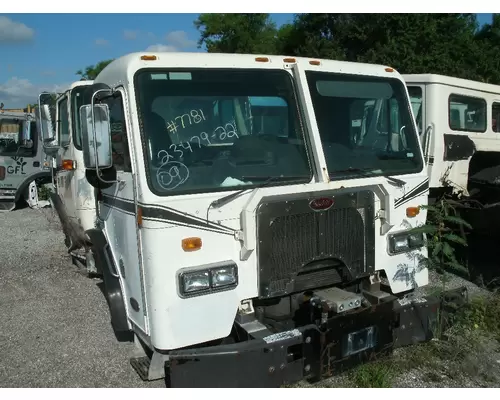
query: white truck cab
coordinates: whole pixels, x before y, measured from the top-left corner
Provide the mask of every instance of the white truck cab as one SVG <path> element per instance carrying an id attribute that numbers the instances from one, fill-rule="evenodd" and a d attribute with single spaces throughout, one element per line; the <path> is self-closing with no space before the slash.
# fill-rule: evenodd
<path id="1" fill-rule="evenodd" d="M 473 234 L 490 236 L 500 223 L 500 137 L 500 86 L 447 76 L 432 74 L 411 74 L 403 76 L 408 89 L 423 146 L 430 182 L 430 200 L 434 201 L 444 194 L 460 200 L 460 214 L 473 225 Z"/>
<path id="2" fill-rule="evenodd" d="M 71 84 L 69 88 L 62 94 L 52 93 L 44 93 L 40 94 L 41 107 L 45 106 L 51 108 L 56 122 L 52 128 L 53 134 L 47 136 L 44 142 L 46 152 L 52 156 L 55 176 L 54 183 L 55 189 L 51 199 L 64 228 L 68 250 L 75 256 L 81 256 L 80 261 L 84 261 L 89 273 L 96 273 L 91 255 L 86 244 L 88 240 L 84 232 L 95 227 L 96 207 L 94 189 L 86 180 L 84 167 L 79 116 L 79 109 L 83 102 L 83 94 L 86 88 L 92 85 L 93 81 L 78 81 Z M 79 255 L 76 251 L 82 249 L 86 250 L 85 255 Z"/>
<path id="3" fill-rule="evenodd" d="M 102 272 L 115 333 L 132 333 L 141 354 L 131 358 L 131 364 L 143 379 L 167 378 L 168 386 L 267 387 L 307 378 L 321 378 L 376 355 L 390 353 L 394 347 L 429 339 L 440 301 L 430 298 L 416 302 L 400 300 L 428 281 L 424 237 L 410 229 L 425 223 L 426 212 L 419 207 L 427 203 L 428 177 L 406 87 L 396 70 L 385 66 L 303 58 L 233 54 L 167 53 L 132 53 L 115 60 L 102 71 L 84 93 L 84 105 L 80 107 L 83 159 L 88 182 L 96 189 L 97 225 L 87 231 L 97 268 Z"/>
<path id="4" fill-rule="evenodd" d="M 0 212 L 13 210 L 19 202 L 24 200 L 31 206 L 36 206 L 38 201 L 37 188 L 36 182 L 45 183 L 50 182 L 51 174 L 50 162 L 43 151 L 41 142 L 36 123 L 35 115 L 31 113 L 6 111 L 0 111 Z"/>

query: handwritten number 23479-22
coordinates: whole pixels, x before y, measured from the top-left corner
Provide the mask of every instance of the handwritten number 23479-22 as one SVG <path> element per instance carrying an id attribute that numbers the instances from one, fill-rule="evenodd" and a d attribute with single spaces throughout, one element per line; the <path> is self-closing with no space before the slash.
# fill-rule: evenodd
<path id="1" fill-rule="evenodd" d="M 235 123 L 231 122 L 232 123 L 227 123 L 223 126 L 217 127 L 210 137 L 206 132 L 202 132 L 199 136 L 194 136 L 188 141 L 170 145 L 169 148 L 174 154 L 178 154 L 179 159 L 183 157 L 184 153 L 185 152 L 179 148 L 193 152 L 191 144 L 193 142 L 198 144 L 198 148 L 201 148 L 202 141 L 208 143 L 206 144 L 211 145 L 211 140 L 218 139 L 222 141 L 233 138 L 239 138 L 236 130 Z M 161 164 L 165 164 L 175 157 L 165 150 L 160 150 L 157 155 L 161 160 Z"/>

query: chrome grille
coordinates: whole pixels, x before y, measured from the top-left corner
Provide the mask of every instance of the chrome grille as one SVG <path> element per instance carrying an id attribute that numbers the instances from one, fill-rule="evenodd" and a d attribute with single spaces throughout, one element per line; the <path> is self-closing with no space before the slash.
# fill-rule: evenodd
<path id="1" fill-rule="evenodd" d="M 287 200 L 280 198 L 265 200 L 260 205 L 257 218 L 258 230 L 259 287 L 260 297 L 273 297 L 333 284 L 345 279 L 353 279 L 374 269 L 374 193 L 366 190 L 357 192 L 340 191 L 325 193 L 316 193 L 312 196 Z M 309 206 L 310 200 L 320 197 L 334 197 L 334 204 L 330 209 L 323 211 L 314 211 Z"/>

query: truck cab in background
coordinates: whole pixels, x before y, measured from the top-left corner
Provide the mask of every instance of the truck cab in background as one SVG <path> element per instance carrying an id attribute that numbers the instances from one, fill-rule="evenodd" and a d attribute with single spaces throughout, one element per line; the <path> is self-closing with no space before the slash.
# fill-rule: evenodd
<path id="1" fill-rule="evenodd" d="M 472 234 L 489 236 L 500 227 L 500 127 L 500 86 L 447 76 L 432 74 L 410 74 L 402 76 L 407 86 L 420 136 L 428 169 L 430 202 L 433 202 L 445 193 L 460 202 L 459 209 L 462 215 L 473 227 Z"/>
<path id="2" fill-rule="evenodd" d="M 44 153 L 34 113 L 0 111 L 0 212 L 13 210 L 22 201 L 26 201 L 30 207 L 36 207 L 38 203 L 38 195 L 37 184 L 49 183 L 51 178 L 50 160 Z"/>
<path id="3" fill-rule="evenodd" d="M 45 117 L 50 116 L 51 131 L 47 130 L 47 120 L 43 121 L 45 128 L 44 149 L 52 157 L 54 168 L 54 191 L 51 196 L 51 200 L 61 222 L 65 235 L 65 241 L 69 252 L 86 268 L 88 273 L 96 273 L 91 255 L 88 249 L 88 238 L 84 232 L 95 227 L 96 207 L 94 189 L 86 180 L 82 149 L 79 115 L 79 110 L 83 102 L 85 89 L 92 85 L 92 81 L 78 81 L 71 84 L 69 88 L 62 94 L 50 93 L 42 93 L 39 99 L 40 107 L 47 110 Z"/>

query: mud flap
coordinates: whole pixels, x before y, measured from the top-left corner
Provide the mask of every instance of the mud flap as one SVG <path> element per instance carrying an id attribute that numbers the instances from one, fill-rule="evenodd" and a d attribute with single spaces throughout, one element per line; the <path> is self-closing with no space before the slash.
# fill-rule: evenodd
<path id="1" fill-rule="evenodd" d="M 111 324 L 116 337 L 120 341 L 129 341 L 128 333 L 130 332 L 123 296 L 119 279 L 116 273 L 116 268 L 113 262 L 106 239 L 101 230 L 93 229 L 86 232 L 90 238 L 92 243 L 92 250 L 95 258 L 96 266 L 99 272 L 102 273 L 104 285 L 104 293 L 109 307 L 111 319 Z"/>

